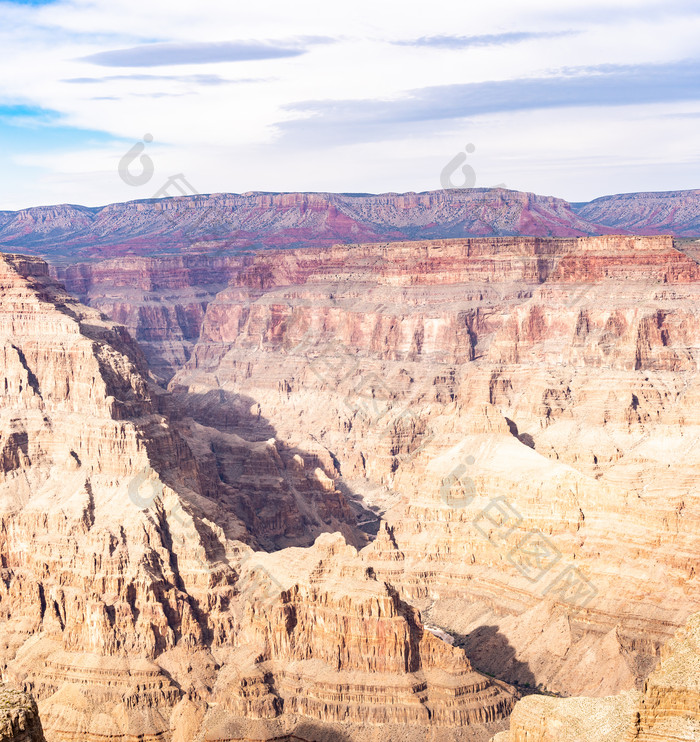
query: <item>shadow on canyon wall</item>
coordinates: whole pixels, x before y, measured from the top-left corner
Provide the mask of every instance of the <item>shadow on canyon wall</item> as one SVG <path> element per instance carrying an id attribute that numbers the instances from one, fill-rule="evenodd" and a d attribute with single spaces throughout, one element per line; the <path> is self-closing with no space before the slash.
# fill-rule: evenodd
<path id="1" fill-rule="evenodd" d="M 505 420 L 508 425 L 510 433 L 523 444 L 533 449 L 535 448 L 535 442 L 531 434 L 527 433 L 519 433 L 518 427 L 516 423 L 512 420 L 506 417 Z"/>
<path id="2" fill-rule="evenodd" d="M 520 690 L 526 692 L 528 688 L 535 691 L 537 684 L 535 676 L 527 663 L 516 659 L 516 650 L 510 643 L 505 635 L 500 632 L 498 627 L 493 625 L 483 625 L 468 634 L 455 636 L 455 646 L 464 649 L 474 668 L 480 671 L 504 681 L 518 686 Z"/>
<path id="3" fill-rule="evenodd" d="M 216 433 L 225 434 L 209 444 L 212 460 L 204 461 L 199 457 L 199 464 L 212 486 L 214 497 L 222 506 L 230 508 L 247 526 L 256 537 L 260 548 L 271 552 L 290 546 L 311 546 L 320 533 L 342 530 L 347 541 L 359 548 L 373 540 L 377 533 L 381 514 L 367 508 L 362 497 L 344 482 L 338 480 L 341 466 L 331 452 L 323 455 L 287 445 L 279 439 L 276 428 L 255 410 L 258 406 L 256 400 L 248 396 L 220 389 L 197 393 L 182 387 L 174 387 L 165 399 L 162 411 L 167 414 L 185 441 L 192 440 L 187 428 L 188 418 Z M 312 472 L 318 467 L 330 478 L 336 480 L 336 490 L 348 505 L 344 507 L 337 503 L 338 495 L 321 495 L 334 515 L 335 522 L 316 522 L 297 507 L 298 497 L 319 497 L 318 485 L 303 492 L 285 482 L 276 494 L 250 476 L 256 464 L 250 460 L 242 462 L 240 448 L 236 449 L 235 439 L 224 436 L 237 436 L 251 443 L 261 443 L 274 438 L 286 472 L 293 472 L 292 461 L 297 454 L 304 461 L 305 471 Z M 260 471 L 260 481 L 271 472 Z M 272 526 L 266 533 L 265 521 Z M 236 496 L 231 496 L 232 490 L 236 490 Z"/>

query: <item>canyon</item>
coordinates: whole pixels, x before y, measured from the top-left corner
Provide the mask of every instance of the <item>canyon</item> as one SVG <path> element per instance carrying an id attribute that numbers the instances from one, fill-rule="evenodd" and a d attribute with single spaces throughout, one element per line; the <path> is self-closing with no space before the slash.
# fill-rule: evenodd
<path id="1" fill-rule="evenodd" d="M 332 462 L 330 474 L 352 497 L 379 513 L 387 529 L 363 552 L 376 574 L 440 628 L 459 638 L 475 665 L 514 684 L 538 686 L 554 693 L 603 695 L 640 685 L 663 645 L 698 605 L 695 568 L 697 521 L 695 482 L 698 422 L 692 412 L 697 393 L 697 263 L 666 238 L 599 237 L 565 241 L 530 238 L 458 240 L 261 253 L 208 306 L 191 357 L 168 383 L 176 401 L 197 421 L 260 438 L 270 433 L 294 447 L 321 446 Z M 230 420 L 240 398 L 255 400 L 256 417 Z M 619 533 L 628 533 L 629 545 L 620 544 Z"/>
<path id="2" fill-rule="evenodd" d="M 286 193 L 291 229 L 281 250 L 265 238 L 265 249 L 216 250 L 234 228 L 196 242 L 152 214 L 153 204 L 123 205 L 124 236 L 143 218 L 143 240 L 86 246 L 100 213 L 34 216 L 21 239 L 55 262 L 9 254 L 0 259 L 0 315 L 5 378 L 0 473 L 0 664 L 3 682 L 34 697 L 47 742 L 79 740 L 338 740 L 555 741 L 694 740 L 700 715 L 697 681 L 699 502 L 695 475 L 699 462 L 700 267 L 693 242 L 668 235 L 599 234 L 584 207 L 530 201 L 540 220 L 532 235 L 469 237 L 430 234 L 430 222 L 408 235 L 399 219 L 393 234 L 349 230 L 358 244 L 338 244 L 322 207 Z M 300 208 L 306 209 L 318 246 L 295 248 Z M 166 211 L 197 211 L 210 196 L 161 204 Z M 281 196 L 269 195 L 270 229 L 279 234 Z M 378 223 L 375 197 L 346 197 Z M 410 214 L 437 208 L 434 195 L 416 194 Z M 0 238 L 19 241 L 16 217 L 3 217 Z M 599 217 L 614 223 L 620 202 L 595 205 Z M 668 224 L 655 201 L 639 219 Z M 562 215 L 577 220 L 579 237 L 560 227 Z M 155 232 L 164 254 L 143 254 Z M 439 210 L 465 195 L 440 195 Z"/>
<path id="3" fill-rule="evenodd" d="M 211 740 L 314 739 L 320 725 L 331 738 L 366 739 L 485 739 L 501 727 L 517 696 L 512 687 L 476 672 L 463 651 L 426 630 L 418 611 L 373 573 L 358 551 L 367 541 L 345 496 L 323 470 L 324 455 L 203 425 L 190 416 L 171 415 L 176 401 L 153 381 L 142 353 L 122 326 L 81 304 L 50 278 L 47 264 L 39 259 L 5 255 L 0 262 L 0 321 L 4 370 L 1 504 L 0 665 L 7 684 L 33 694 L 47 740 L 190 740 L 199 735 Z"/>

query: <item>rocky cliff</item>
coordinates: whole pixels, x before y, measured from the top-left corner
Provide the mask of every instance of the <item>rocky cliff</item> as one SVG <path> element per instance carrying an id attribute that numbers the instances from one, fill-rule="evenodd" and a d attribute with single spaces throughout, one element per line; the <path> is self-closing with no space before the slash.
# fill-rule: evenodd
<path id="1" fill-rule="evenodd" d="M 491 189 L 459 189 L 403 194 L 261 193 L 194 195 L 119 203 L 97 208 L 69 205 L 45 206 L 0 213 L 0 243 L 6 251 L 21 251 L 45 256 L 62 263 L 125 256 L 185 255 L 190 253 L 231 254 L 240 250 L 387 241 L 515 235 L 567 237 L 609 233 L 670 234 L 679 237 L 700 237 L 700 197 L 698 191 L 628 194 L 600 198 L 588 203 L 570 204 L 562 199 L 499 188 Z"/>
<path id="2" fill-rule="evenodd" d="M 113 256 L 232 252 L 244 248 L 286 247 L 313 244 L 320 245 L 439 237 L 516 234 L 547 235 L 580 235 L 612 231 L 579 217 L 567 202 L 560 199 L 501 189 L 461 189 L 407 194 L 258 193 L 198 195 L 114 204 L 99 209 L 68 205 L 30 208 L 16 212 L 0 212 L 0 243 L 6 250 L 27 251 L 71 263 L 79 256 L 86 260 Z"/>
<path id="3" fill-rule="evenodd" d="M 0 666 L 5 682 L 36 697 L 43 726 L 50 741 L 154 741 L 298 739 L 313 742 L 319 729 L 331 738 L 483 740 L 499 729 L 518 696 L 512 689 L 475 671 L 463 651 L 425 629 L 418 611 L 367 566 L 358 551 L 367 541 L 345 494 L 337 488 L 327 451 L 292 448 L 270 437 L 245 436 L 247 430 L 260 431 L 260 414 L 241 403 L 218 429 L 193 418 L 153 382 L 140 349 L 121 326 L 77 302 L 49 277 L 47 265 L 38 259 L 5 254 L 0 261 L 0 345 L 4 379 L 0 449 Z"/>
<path id="4" fill-rule="evenodd" d="M 681 237 L 692 237 L 697 238 L 700 233 L 700 190 L 622 194 L 598 198 L 588 203 L 572 205 L 575 212 L 583 219 L 620 231 L 628 231 L 638 234 L 653 234 L 666 233 Z"/>
<path id="5" fill-rule="evenodd" d="M 134 257 L 105 260 L 93 263 L 80 263 L 54 269 L 53 274 L 65 285 L 69 292 L 128 328 L 130 334 L 147 354 L 151 370 L 163 379 L 170 379 L 175 371 L 189 359 L 194 342 L 198 339 L 204 314 L 209 303 L 252 259 L 252 254 L 236 256 L 187 255 L 156 258 Z"/>

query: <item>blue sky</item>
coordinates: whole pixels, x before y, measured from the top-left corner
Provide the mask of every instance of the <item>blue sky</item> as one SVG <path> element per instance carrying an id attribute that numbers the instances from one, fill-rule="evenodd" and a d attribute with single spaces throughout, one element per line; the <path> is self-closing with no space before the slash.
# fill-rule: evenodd
<path id="1" fill-rule="evenodd" d="M 353 192 L 429 190 L 439 188 L 441 171 L 458 153 L 466 151 L 480 187 L 505 183 L 508 187 L 581 201 L 614 192 L 700 188 L 700 145 L 696 133 L 700 112 L 700 6 L 685 0 L 594 0 L 569 2 L 498 0 L 480 6 L 447 0 L 412 6 L 356 0 L 350 5 L 307 0 L 243 4 L 220 0 L 188 5 L 156 0 L 63 0 L 19 2 L 0 1 L 0 145 L 0 210 L 62 201 L 92 205 L 153 196 L 170 175 L 182 173 L 198 192 L 265 190 L 323 190 Z M 130 173 L 141 173 L 140 156 L 146 156 L 151 178 L 120 177 L 128 153 Z"/>

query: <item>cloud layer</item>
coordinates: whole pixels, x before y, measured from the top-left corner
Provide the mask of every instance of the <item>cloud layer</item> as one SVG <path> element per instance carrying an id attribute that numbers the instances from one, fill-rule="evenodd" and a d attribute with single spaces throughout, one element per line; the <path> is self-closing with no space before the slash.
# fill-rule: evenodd
<path id="1" fill-rule="evenodd" d="M 151 44 L 101 52 L 83 57 L 82 61 L 106 67 L 145 67 L 210 64 L 225 62 L 257 61 L 300 56 L 308 50 L 300 45 L 283 45 L 278 43 L 250 41 L 227 41 L 206 43 L 169 43 Z"/>
<path id="2" fill-rule="evenodd" d="M 476 47 L 501 46 L 527 41 L 549 39 L 572 35 L 576 33 L 575 31 L 544 32 L 520 31 L 495 34 L 489 34 L 469 36 L 456 36 L 446 35 L 424 36 L 415 39 L 395 41 L 397 45 L 404 46 L 425 47 L 443 49 L 464 49 Z"/>
<path id="3" fill-rule="evenodd" d="M 610 65 L 579 69 L 573 74 L 429 87 L 411 91 L 403 97 L 393 100 L 348 100 L 310 101 L 293 104 L 290 109 L 303 115 L 302 119 L 280 124 L 282 129 L 304 139 L 344 142 L 394 137 L 401 133 L 396 128 L 419 123 L 471 118 L 488 114 L 571 107 L 602 107 L 700 101 L 700 66 L 694 59 L 666 64 L 627 66 Z"/>

